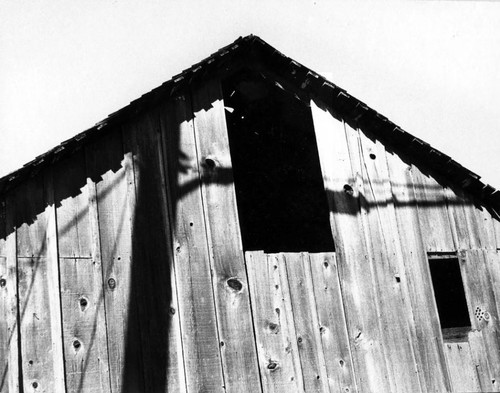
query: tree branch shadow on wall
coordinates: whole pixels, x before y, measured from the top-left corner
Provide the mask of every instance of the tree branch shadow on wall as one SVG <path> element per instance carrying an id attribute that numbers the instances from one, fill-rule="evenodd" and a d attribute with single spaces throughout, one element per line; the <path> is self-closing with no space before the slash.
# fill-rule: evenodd
<path id="1" fill-rule="evenodd" d="M 135 210 L 131 216 L 122 215 L 118 220 L 117 234 L 131 227 L 131 258 L 113 258 L 103 262 L 102 287 L 99 292 L 96 308 L 104 304 L 106 296 L 116 296 L 116 291 L 122 289 L 119 281 L 115 290 L 108 284 L 117 263 L 130 263 L 130 294 L 126 321 L 113 321 L 119 324 L 123 323 L 125 332 L 123 354 L 123 359 L 108 358 L 110 363 L 121 361 L 123 365 L 122 375 L 110 375 L 122 381 L 120 388 L 122 392 L 165 392 L 168 384 L 169 362 L 170 344 L 169 337 L 173 316 L 177 310 L 171 308 L 172 290 L 171 284 L 173 247 L 171 243 L 171 228 L 175 228 L 176 207 L 179 200 L 199 188 L 202 181 L 227 185 L 233 183 L 232 168 L 216 168 L 216 175 L 204 176 L 185 184 L 177 184 L 175 175 L 178 171 L 205 170 L 197 162 L 193 168 L 185 160 L 186 154 L 180 149 L 179 136 L 175 131 L 164 135 L 168 153 L 176 152 L 176 157 L 170 157 L 167 163 L 160 161 L 159 156 L 147 155 L 156 151 L 157 147 L 148 145 L 151 141 L 138 134 L 131 144 L 123 140 L 124 131 L 118 128 L 102 132 L 112 134 L 121 141 L 119 145 L 121 150 L 107 151 L 103 148 L 100 152 L 102 160 L 90 170 L 88 164 L 84 177 L 72 182 L 76 186 L 59 195 L 55 203 L 58 208 L 63 200 L 76 197 L 87 184 L 87 178 L 91 178 L 98 185 L 106 174 L 115 173 L 114 181 L 97 192 L 97 206 L 99 214 L 104 213 L 99 208 L 101 201 L 116 190 L 124 182 L 130 182 L 132 175 L 135 186 L 127 189 L 135 194 L 127 196 L 135 200 L 134 206 Z M 6 228 L 5 237 L 21 226 L 35 224 L 38 216 L 48 206 L 44 204 L 39 206 L 31 206 L 15 216 L 14 227 Z M 396 207 L 404 204 L 417 205 L 421 208 L 434 207 L 452 203 L 460 204 L 464 202 L 458 198 L 452 201 L 434 202 L 412 200 L 405 202 L 393 201 Z M 90 358 L 86 357 L 81 366 L 81 377 L 77 391 L 82 391 Z M 370 203 L 361 192 L 357 200 L 367 209 L 392 201 Z M 84 344 L 88 353 L 92 353 L 96 338 L 95 319 L 90 341 Z M 358 208 L 339 208 L 332 213 L 357 214 Z M 0 372 L 0 391 L 5 383 L 8 365 Z M 19 306 L 19 320 L 23 321 L 26 304 Z M 27 297 L 26 302 L 30 301 L 33 280 L 26 289 Z M 108 319 L 108 344 L 117 338 L 113 337 Z M 110 255 L 118 255 L 117 241 L 111 247 Z M 192 116 L 176 119 L 179 123 L 192 120 Z M 57 229 L 61 235 L 70 228 L 62 227 Z M 170 210 L 165 206 L 166 202 L 162 195 L 167 195 Z M 131 155 L 137 156 L 133 162 L 126 160 Z M 158 119 L 159 133 L 166 133 L 161 127 Z M 97 139 L 92 142 L 94 147 L 101 143 Z M 21 366 L 25 367 L 25 359 L 21 359 Z M 111 310 L 106 309 L 106 315 L 111 315 Z M 18 336 L 21 341 L 29 338 Z M 44 176 L 43 170 L 36 176 Z M 203 108 L 193 108 L 195 112 Z M 346 191 L 327 191 L 331 193 Z M 73 340 L 71 336 L 64 340 Z M 166 190 L 161 188 L 166 184 Z"/>

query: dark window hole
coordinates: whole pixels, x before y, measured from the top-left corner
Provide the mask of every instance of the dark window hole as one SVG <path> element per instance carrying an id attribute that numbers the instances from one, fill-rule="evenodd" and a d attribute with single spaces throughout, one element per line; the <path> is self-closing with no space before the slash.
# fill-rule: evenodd
<path id="1" fill-rule="evenodd" d="M 429 261 L 431 275 L 437 307 L 442 329 L 471 327 L 471 324 L 464 289 L 458 258 L 453 258 L 447 257 L 443 258 L 437 257 L 431 257 Z"/>

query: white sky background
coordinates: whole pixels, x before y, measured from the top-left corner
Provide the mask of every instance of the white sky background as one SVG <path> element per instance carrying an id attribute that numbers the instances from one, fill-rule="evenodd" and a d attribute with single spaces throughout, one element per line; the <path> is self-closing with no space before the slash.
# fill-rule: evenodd
<path id="1" fill-rule="evenodd" d="M 0 4 L 0 177 L 12 171 L 63 141 L 90 127 L 107 116 L 240 36 L 256 34 L 289 57 L 320 73 L 331 73 L 333 82 L 387 117 L 407 131 L 429 143 L 481 176 L 483 181 L 500 187 L 500 5 L 492 2 L 439 1 L 385 3 L 314 1 L 173 1 L 122 1 L 3 0 Z"/>

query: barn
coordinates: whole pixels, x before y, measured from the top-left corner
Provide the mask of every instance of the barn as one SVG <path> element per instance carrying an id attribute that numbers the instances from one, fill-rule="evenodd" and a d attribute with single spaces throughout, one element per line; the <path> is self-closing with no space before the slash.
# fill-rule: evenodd
<path id="1" fill-rule="evenodd" d="M 344 90 L 254 36 L 242 37 L 91 127 L 0 180 L 0 392 L 427 392 L 500 391 L 500 193 L 455 161 L 404 130 Z"/>

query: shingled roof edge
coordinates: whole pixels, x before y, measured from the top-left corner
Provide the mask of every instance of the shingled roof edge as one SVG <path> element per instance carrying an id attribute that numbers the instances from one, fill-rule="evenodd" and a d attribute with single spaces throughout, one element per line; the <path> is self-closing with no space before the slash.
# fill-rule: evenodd
<path id="1" fill-rule="evenodd" d="M 391 134 L 399 138 L 410 139 L 424 143 L 428 154 L 437 154 L 443 157 L 441 165 L 448 167 L 450 171 L 459 172 L 460 182 L 454 185 L 468 193 L 478 202 L 486 207 L 490 207 L 496 211 L 500 211 L 500 199 L 490 197 L 498 191 L 493 187 L 480 181 L 480 176 L 464 167 L 446 155 L 420 139 L 405 131 L 381 114 L 316 72 L 288 57 L 257 36 L 251 34 L 244 37 L 240 37 L 230 44 L 223 47 L 203 60 L 191 66 L 156 88 L 146 93 L 122 108 L 112 113 L 92 127 L 70 138 L 25 164 L 20 168 L 0 178 L 0 194 L 15 186 L 18 182 L 41 169 L 39 165 L 47 165 L 57 160 L 65 154 L 78 148 L 91 136 L 97 134 L 102 130 L 122 119 L 126 115 L 134 114 L 141 107 L 159 97 L 169 96 L 183 84 L 189 84 L 198 72 L 224 57 L 228 56 L 234 56 L 238 53 L 257 44 L 269 51 L 272 51 L 274 59 L 288 66 L 292 64 L 294 68 L 303 70 L 306 74 L 316 79 L 315 83 L 308 88 L 314 90 L 321 86 L 328 86 L 349 101 L 350 118 L 357 119 L 370 117 L 372 122 L 379 121 L 386 123 L 385 130 L 392 128 Z M 441 174 L 444 168 L 435 168 L 429 167 L 430 172 L 434 169 L 437 174 Z M 471 189 L 463 184 L 475 184 Z M 468 183 L 465 179 L 471 179 Z"/>

